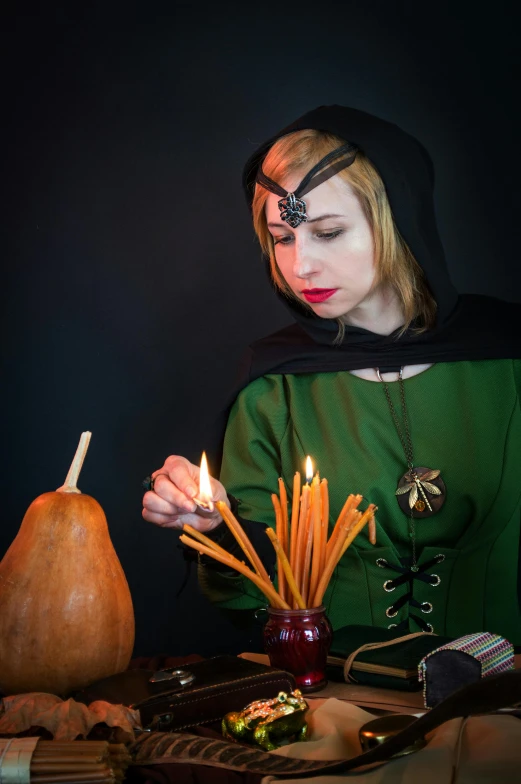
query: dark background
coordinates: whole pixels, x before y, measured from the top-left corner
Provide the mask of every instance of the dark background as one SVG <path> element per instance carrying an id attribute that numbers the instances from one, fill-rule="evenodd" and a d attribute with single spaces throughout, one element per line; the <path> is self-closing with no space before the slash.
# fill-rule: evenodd
<path id="1" fill-rule="evenodd" d="M 175 452 L 198 462 L 208 436 L 207 422 L 218 414 L 246 343 L 289 322 L 265 277 L 240 187 L 241 166 L 256 145 L 305 111 L 323 103 L 342 103 L 378 114 L 417 136 L 430 151 L 436 165 L 438 218 L 452 276 L 459 289 L 520 301 L 519 230 L 519 4 L 495 2 L 489 15 L 480 16 L 474 3 L 347 3 L 222 5 L 204 10 L 199 4 L 92 4 L 80 10 L 73 4 L 20 7 L 3 18 L 4 198 L 2 339 L 2 444 L 0 554 L 8 548 L 32 499 L 62 484 L 83 429 L 94 432 L 79 487 L 99 500 L 107 515 L 112 540 L 129 580 L 136 613 L 136 655 L 237 652 L 253 645 L 199 595 L 194 573 L 181 597 L 175 598 L 185 573 L 175 534 L 142 521 L 140 480 Z"/>

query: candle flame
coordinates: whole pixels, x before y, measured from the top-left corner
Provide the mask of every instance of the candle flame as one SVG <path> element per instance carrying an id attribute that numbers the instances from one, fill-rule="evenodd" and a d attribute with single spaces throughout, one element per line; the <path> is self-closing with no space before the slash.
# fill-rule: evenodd
<path id="1" fill-rule="evenodd" d="M 306 461 L 306 480 L 309 484 L 312 481 L 313 477 L 313 464 L 309 455 L 308 454 Z"/>
<path id="2" fill-rule="evenodd" d="M 209 508 L 213 510 L 213 500 L 212 502 L 213 495 L 211 487 L 206 455 L 204 451 L 201 460 L 200 469 L 199 488 L 198 501 Z"/>

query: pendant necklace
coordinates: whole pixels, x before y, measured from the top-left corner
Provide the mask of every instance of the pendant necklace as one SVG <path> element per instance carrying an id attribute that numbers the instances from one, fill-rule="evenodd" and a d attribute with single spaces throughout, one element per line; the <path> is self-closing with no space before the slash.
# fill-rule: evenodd
<path id="1" fill-rule="evenodd" d="M 413 452 L 403 379 L 403 367 L 400 367 L 398 380 L 400 392 L 403 422 L 403 431 L 387 385 L 381 375 L 380 368 L 374 368 L 379 380 L 382 384 L 397 433 L 404 451 L 408 469 L 399 480 L 397 489 L 395 493 L 398 503 L 403 512 L 410 517 L 410 537 L 412 541 L 413 555 L 413 571 L 417 570 L 416 562 L 415 519 L 430 517 L 442 508 L 446 498 L 446 487 L 440 476 L 440 470 L 414 465 Z M 392 372 L 387 367 L 384 372 Z"/>

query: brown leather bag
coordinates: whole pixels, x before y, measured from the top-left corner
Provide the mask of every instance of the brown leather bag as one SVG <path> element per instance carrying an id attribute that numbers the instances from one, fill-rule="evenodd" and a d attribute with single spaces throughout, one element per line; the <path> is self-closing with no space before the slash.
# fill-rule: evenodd
<path id="1" fill-rule="evenodd" d="M 142 669 L 128 670 L 97 682 L 71 696 L 77 701 L 87 704 L 96 700 L 103 700 L 115 704 L 121 704 L 139 710 L 143 728 L 165 731 L 181 730 L 218 721 L 229 711 L 241 710 L 253 700 L 275 697 L 281 691 L 287 692 L 295 690 L 295 679 L 290 673 L 231 655 L 223 655 L 184 665 L 179 668 L 168 668 L 157 671 Z"/>

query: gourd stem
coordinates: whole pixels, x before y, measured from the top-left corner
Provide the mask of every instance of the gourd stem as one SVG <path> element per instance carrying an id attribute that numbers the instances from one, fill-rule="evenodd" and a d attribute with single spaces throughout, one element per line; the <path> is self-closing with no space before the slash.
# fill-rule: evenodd
<path id="1" fill-rule="evenodd" d="M 78 493 L 82 493 L 77 487 L 78 480 L 89 445 L 92 433 L 90 431 L 86 431 L 81 434 L 80 441 L 66 478 L 64 485 L 58 488 L 56 492 Z"/>

